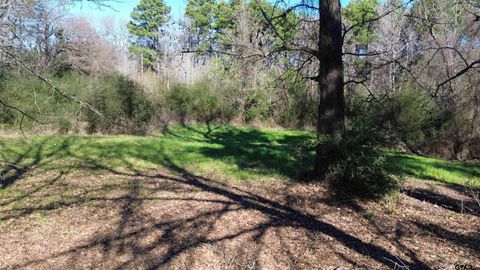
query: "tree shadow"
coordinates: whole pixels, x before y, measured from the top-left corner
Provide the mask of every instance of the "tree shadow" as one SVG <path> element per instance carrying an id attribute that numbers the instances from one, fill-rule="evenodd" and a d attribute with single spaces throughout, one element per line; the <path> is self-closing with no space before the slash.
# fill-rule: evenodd
<path id="1" fill-rule="evenodd" d="M 291 180 L 303 180 L 299 177 L 312 169 L 314 157 L 314 147 L 308 143 L 312 140 L 312 135 L 307 133 L 291 134 L 268 134 L 257 129 L 249 128 L 243 128 L 227 127 L 220 128 L 210 128 L 206 132 L 200 128 L 188 127 L 188 129 L 196 134 L 200 135 L 201 139 L 194 136 L 186 137 L 174 131 L 169 131 L 168 134 L 186 140 L 209 143 L 199 149 L 200 153 L 210 158 L 222 160 L 227 160 L 237 165 L 239 169 L 247 171 L 281 175 Z M 221 147 L 211 147 L 212 144 Z"/>
<path id="2" fill-rule="evenodd" d="M 15 213 L 3 217 L 3 219 L 14 219 L 40 211 L 49 211 L 99 201 L 111 201 L 120 205 L 119 218 L 115 229 L 97 234 L 89 242 L 44 258 L 21 263 L 14 266 L 19 268 L 39 265 L 53 258 L 65 256 L 70 256 L 70 264 L 80 261 L 82 251 L 100 247 L 105 260 L 114 258 L 120 254 L 130 254 L 129 259 L 124 261 L 118 268 L 127 268 L 140 262 L 148 269 L 156 269 L 167 266 L 175 259 L 205 245 L 214 245 L 227 240 L 250 236 L 257 247 L 262 246 L 261 240 L 269 230 L 277 228 L 294 228 L 331 237 L 353 252 L 366 256 L 387 267 L 392 267 L 397 258 L 384 248 L 371 243 L 367 243 L 329 223 L 323 221 L 312 215 L 257 194 L 203 177 L 196 175 L 177 165 L 175 161 L 165 156 L 155 162 L 179 176 L 173 176 L 162 173 L 148 174 L 137 171 L 132 173 L 120 172 L 99 162 L 103 157 L 94 158 L 79 155 L 69 149 L 73 139 L 67 139 L 60 148 L 63 154 L 80 160 L 77 164 L 89 163 L 91 167 L 105 168 L 111 173 L 119 177 L 128 177 L 128 185 L 124 188 L 127 193 L 120 197 L 112 198 L 106 196 L 88 197 L 83 194 L 44 205 L 14 209 Z M 160 222 L 154 217 L 141 211 L 142 205 L 150 200 L 179 201 L 202 201 L 197 198 L 185 197 L 193 190 L 212 194 L 221 199 L 206 201 L 218 205 L 215 209 L 199 212 L 188 217 L 170 218 Z M 256 225 L 229 232 L 220 236 L 209 236 L 218 220 L 228 213 L 235 213 L 242 211 L 254 211 L 262 214 L 265 218 Z M 161 184 L 161 189 L 170 190 L 175 193 L 179 192 L 183 194 L 180 198 L 149 197 L 141 194 L 139 186 L 149 182 Z M 40 164 L 40 162 L 53 162 L 52 156 L 59 151 L 53 151 L 48 155 L 40 155 L 38 160 L 31 164 Z M 416 262 L 409 265 L 413 269 L 429 269 L 423 262 Z M 153 233 L 156 237 L 145 245 L 138 240 Z M 224 135 L 228 138 L 217 137 L 217 141 L 228 140 L 229 134 Z M 249 137 L 257 135 L 248 132 L 241 135 Z M 125 164 L 129 164 L 129 160 L 124 160 Z M 163 252 L 156 252 L 160 247 Z M 146 158 L 141 155 L 136 158 Z M 131 163 L 128 167 L 134 167 Z"/>
<path id="3" fill-rule="evenodd" d="M 342 231 L 333 225 L 322 221 L 312 216 L 258 195 L 253 196 L 239 189 L 231 190 L 226 186 L 221 187 L 217 185 L 210 179 L 194 175 L 183 169 L 170 164 L 172 169 L 181 174 L 181 178 L 161 174 L 140 176 L 150 181 L 167 181 L 193 187 L 199 190 L 221 196 L 226 200 L 215 201 L 222 206 L 218 209 L 204 212 L 192 217 L 152 223 L 153 219 L 141 214 L 140 207 L 145 200 L 139 197 L 139 180 L 131 180 L 128 194 L 117 200 L 121 203 L 120 217 L 116 229 L 105 234 L 95 235 L 91 242 L 43 259 L 30 261 L 16 266 L 20 268 L 25 267 L 31 267 L 50 259 L 62 256 L 80 254 L 82 250 L 91 249 L 95 247 L 101 247 L 105 256 L 114 256 L 127 253 L 132 254 L 129 260 L 123 262 L 118 268 L 128 267 L 134 263 L 142 262 L 146 264 L 146 269 L 156 269 L 167 266 L 176 257 L 189 251 L 207 244 L 216 244 L 225 240 L 231 239 L 250 234 L 256 245 L 260 245 L 260 240 L 267 231 L 275 228 L 292 227 L 330 236 L 350 250 L 368 257 L 387 267 L 393 267 L 397 258 L 385 249 L 370 243 L 364 242 L 358 238 Z M 252 210 L 258 211 L 269 218 L 258 225 L 218 237 L 208 237 L 215 225 L 215 221 L 220 219 L 225 213 Z M 157 230 L 164 232 L 148 245 L 141 245 L 135 240 Z M 151 257 L 150 253 L 160 246 L 167 247 L 162 256 Z M 427 265 L 419 262 L 408 266 L 412 269 L 429 269 Z M 132 175 L 137 179 L 140 175 Z"/>
<path id="4" fill-rule="evenodd" d="M 459 213 L 480 216 L 480 206 L 478 202 L 472 199 L 462 200 L 450 197 L 447 195 L 436 192 L 434 190 L 422 188 L 403 188 L 401 192 L 410 197 L 436 205 L 446 209 L 452 211 Z"/>
<path id="5" fill-rule="evenodd" d="M 414 221 L 412 223 L 417 227 L 426 232 L 456 245 L 465 247 L 471 249 L 475 251 L 480 252 L 480 242 L 477 235 L 471 236 L 462 234 L 448 230 L 439 226 L 435 224 L 426 224 Z"/>
<path id="6" fill-rule="evenodd" d="M 2 152 L 0 155 L 3 159 L 11 154 L 6 152 L 12 152 L 17 157 L 13 160 L 0 162 L 1 167 L 0 168 L 0 190 L 4 189 L 12 185 L 19 180 L 30 171 L 43 166 L 46 164 L 64 157 L 64 153 L 70 146 L 72 142 L 72 138 L 69 138 L 61 141 L 63 142 L 57 146 L 46 149 L 49 143 L 49 139 L 43 139 L 37 143 L 29 145 L 26 150 L 21 153 L 15 153 L 15 151 L 6 146 L 4 142 L 0 142 L 0 149 Z"/>
<path id="7" fill-rule="evenodd" d="M 417 258 L 415 252 L 408 252 L 405 257 L 399 258 L 383 247 L 365 241 L 320 218 L 287 203 L 282 203 L 251 191 L 193 173 L 182 166 L 171 156 L 162 152 L 163 146 L 114 144 L 105 146 L 93 143 L 87 145 L 82 153 L 71 147 L 77 139 L 68 137 L 56 147 L 48 150 L 46 155 L 39 155 L 38 161 L 25 164 L 33 164 L 33 169 L 55 162 L 60 158 L 66 158 L 76 161 L 58 166 L 67 172 L 63 176 L 75 170 L 97 170 L 110 173 L 114 178 L 121 177 L 126 178 L 126 184 L 103 183 L 101 187 L 85 189 L 81 194 L 61 198 L 56 201 L 32 206 L 18 207 L 7 213 L 2 211 L 2 220 L 12 220 L 40 212 L 77 206 L 106 207 L 95 203 L 112 203 L 118 206 L 118 217 L 113 228 L 108 228 L 95 234 L 85 243 L 79 244 L 72 248 L 36 259 L 21 262 L 11 267 L 16 268 L 39 266 L 55 258 L 68 257 L 70 264 L 81 263 L 83 252 L 91 250 L 101 250 L 101 261 L 111 261 L 122 255 L 129 254 L 128 258 L 115 268 L 129 268 L 135 265 L 141 265 L 148 269 L 162 268 L 181 258 L 185 261 L 185 268 L 194 268 L 196 255 L 194 250 L 207 246 L 223 245 L 226 241 L 248 237 L 249 241 L 237 249 L 238 254 L 231 255 L 223 264 L 231 266 L 238 261 L 232 258 L 239 254 L 245 254 L 243 264 L 254 264 L 260 251 L 269 248 L 263 241 L 267 234 L 273 230 L 292 228 L 309 233 L 328 236 L 353 253 L 370 259 L 383 266 L 391 268 L 405 263 L 410 269 L 431 269 L 428 265 Z M 237 145 L 240 157 L 236 157 L 235 162 L 240 162 L 244 159 L 251 159 L 259 162 L 269 158 L 285 161 L 276 157 L 275 150 L 287 156 L 292 147 L 287 143 L 294 139 L 299 143 L 308 138 L 298 136 L 273 138 L 247 130 L 235 131 L 223 131 L 217 128 L 207 138 L 200 133 L 197 139 L 211 141 L 227 148 L 231 145 Z M 171 202 L 180 205 L 184 203 L 198 203 L 215 205 L 212 209 L 188 208 L 188 215 L 158 217 L 159 212 L 149 213 L 143 210 L 144 205 L 152 201 Z M 252 225 L 230 230 L 222 234 L 212 234 L 221 219 L 230 214 L 236 215 L 245 211 L 260 213 L 262 218 Z M 140 170 L 131 162 L 132 158 L 153 163 L 168 170 L 164 172 L 149 172 Z M 42 185 L 19 197 L 3 202 L 0 207 L 23 200 L 32 194 L 41 190 Z M 116 158 L 126 170 L 119 171 L 104 161 Z M 259 146 L 271 144 L 271 150 L 263 154 L 252 154 Z M 198 192 L 214 195 L 215 199 L 194 196 Z M 291 260 L 295 260 L 295 252 L 283 247 Z M 167 192 L 176 196 L 157 195 L 157 191 Z M 123 194 L 113 196 L 111 190 L 119 190 Z M 225 156 L 236 155 L 233 148 Z M 224 156 L 220 153 L 212 152 L 207 155 Z M 287 167 L 296 166 L 285 160 Z M 56 179 L 46 183 L 57 184 Z M 40 145 L 46 145 L 45 141 L 40 141 Z M 362 211 L 353 206 L 354 211 Z M 37 194 L 37 197 L 49 195 Z M 149 242 L 142 242 L 147 237 Z M 147 191 L 142 187 L 148 185 Z M 17 153 L 26 156 L 31 154 Z M 453 237 L 448 241 L 456 241 Z M 70 187 L 60 186 L 65 189 Z"/>

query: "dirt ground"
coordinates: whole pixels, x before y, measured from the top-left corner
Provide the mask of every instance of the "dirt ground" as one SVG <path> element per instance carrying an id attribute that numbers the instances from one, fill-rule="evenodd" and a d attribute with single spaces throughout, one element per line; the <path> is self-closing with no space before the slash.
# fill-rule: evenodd
<path id="1" fill-rule="evenodd" d="M 290 269 L 460 269 L 480 269 L 480 213 L 478 203 L 466 196 L 461 188 L 449 187 L 427 182 L 407 182 L 402 193 L 376 203 L 344 203 L 330 197 L 330 193 L 321 185 L 279 182 L 232 182 L 201 178 L 187 172 L 179 173 L 160 171 L 131 175 L 111 172 L 88 175 L 46 172 L 28 172 L 14 184 L 0 194 L 0 269 Z"/>

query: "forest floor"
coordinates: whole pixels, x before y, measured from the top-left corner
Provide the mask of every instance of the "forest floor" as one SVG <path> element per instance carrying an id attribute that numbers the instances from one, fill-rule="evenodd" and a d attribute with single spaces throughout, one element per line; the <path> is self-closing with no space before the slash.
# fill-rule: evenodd
<path id="1" fill-rule="evenodd" d="M 204 126 L 191 127 L 175 127 L 168 135 L 157 137 L 105 137 L 47 136 L 30 139 L 10 138 L 0 140 L 0 269 L 223 269 L 460 269 L 480 268 L 480 202 L 472 195 L 479 192 L 480 168 L 476 166 L 390 153 L 397 161 L 392 173 L 402 175 L 406 180 L 401 191 L 376 202 L 347 201 L 334 196 L 324 185 L 295 181 L 302 166 L 312 158 L 305 151 L 310 134 L 304 132 L 270 131 L 244 128 L 222 127 L 210 132 Z"/>

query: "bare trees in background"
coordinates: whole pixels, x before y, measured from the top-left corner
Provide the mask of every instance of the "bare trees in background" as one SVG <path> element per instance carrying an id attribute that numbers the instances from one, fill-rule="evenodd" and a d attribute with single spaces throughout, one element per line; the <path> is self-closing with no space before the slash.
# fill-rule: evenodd
<path id="1" fill-rule="evenodd" d="M 73 50 L 68 50 L 67 44 L 69 40 L 65 35 L 63 24 L 65 16 L 63 7 L 68 4 L 82 1 L 26 0 L 1 0 L 0 5 L 0 59 L 2 74 L 16 68 L 19 74 L 22 73 L 31 75 L 49 87 L 52 94 L 78 104 L 81 109 L 85 108 L 100 117 L 105 117 L 99 110 L 87 102 L 77 97 L 74 93 L 70 93 L 60 88 L 47 76 L 42 73 L 51 73 L 70 65 L 69 60 L 73 59 Z M 38 117 L 41 113 L 36 100 L 36 91 L 33 87 L 34 102 L 36 113 L 30 114 L 24 109 L 8 103 L 3 96 L 1 102 L 4 107 L 21 114 L 20 128 L 25 117 L 37 123 L 41 123 Z M 107 6 L 105 0 L 85 0 L 100 6 Z M 83 45 L 91 41 L 82 40 Z M 75 45 L 80 45 L 78 38 Z M 70 38 L 71 42 L 76 38 Z M 1 93 L 5 89 L 0 89 Z"/>
<path id="2" fill-rule="evenodd" d="M 92 74 L 106 74 L 111 72 L 121 66 L 121 62 L 122 58 L 120 49 L 112 44 L 107 42 L 87 20 L 87 19 L 79 17 L 81 18 L 69 18 L 63 21 L 63 42 L 62 46 L 67 58 L 66 60 L 68 65 L 77 70 Z"/>
<path id="3" fill-rule="evenodd" d="M 51 64 L 56 54 L 58 41 L 54 38 L 58 31 L 57 24 L 61 15 L 55 8 L 50 6 L 47 1 L 22 1 L 7 1 L 7 5 L 2 22 L 1 45 L 3 49 L 37 52 L 41 55 L 41 59 L 36 59 L 37 66 L 47 66 Z"/>
<path id="4" fill-rule="evenodd" d="M 428 137 L 429 141 L 415 140 L 419 143 L 413 143 L 403 136 L 403 140 L 412 150 L 442 140 L 442 148 L 449 149 L 446 157 L 459 156 L 469 141 L 479 136 L 478 99 L 479 91 L 478 84 L 480 76 L 479 19 L 479 1 L 453 1 L 427 0 L 406 2 L 393 0 L 375 6 L 370 12 L 375 13 L 370 20 L 365 20 L 362 24 L 364 28 L 368 28 L 373 34 L 366 47 L 359 53 L 352 49 L 358 42 L 344 44 L 346 52 L 354 52 L 343 57 L 346 64 L 347 91 L 366 92 L 368 99 L 390 103 L 398 96 L 410 96 L 410 99 L 424 95 L 423 101 L 417 100 L 417 105 L 411 105 L 416 110 L 426 116 L 440 113 L 444 116 L 429 120 L 429 126 L 437 125 L 436 134 L 417 134 L 416 137 Z M 397 119 L 395 125 L 419 122 L 419 119 L 415 120 L 404 114 L 404 119 Z M 398 108 L 391 112 L 398 116 L 409 109 L 400 104 L 394 105 Z M 347 27 L 351 27 L 356 22 L 346 19 Z M 346 40 L 352 39 L 353 31 L 346 34 Z"/>
<path id="5" fill-rule="evenodd" d="M 6 1 L 3 15 L 2 26 L 2 31 L 0 34 L 0 45 L 3 50 L 7 50 L 21 59 L 37 70 L 52 68 L 68 58 L 72 60 L 72 64 L 78 64 L 78 59 L 73 62 L 73 58 L 78 58 L 80 54 L 88 55 L 92 58 L 98 58 L 98 55 L 91 55 L 95 52 L 97 54 L 102 51 L 106 54 L 112 54 L 109 52 L 105 52 L 106 42 L 103 42 L 93 27 L 87 26 L 88 22 L 77 23 L 74 27 L 68 27 L 68 25 L 74 23 L 76 19 L 67 17 L 65 7 L 69 2 L 46 0 L 31 1 L 23 0 L 16 1 Z M 100 5 L 104 3 L 103 1 L 91 1 Z M 104 62 L 96 66 L 101 66 L 106 63 Z M 81 49 L 85 51 L 80 53 Z"/>

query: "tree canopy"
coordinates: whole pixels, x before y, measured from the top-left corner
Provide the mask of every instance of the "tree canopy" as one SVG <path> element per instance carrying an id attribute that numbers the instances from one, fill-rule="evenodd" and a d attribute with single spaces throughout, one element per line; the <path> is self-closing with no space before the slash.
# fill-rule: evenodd
<path id="1" fill-rule="evenodd" d="M 131 46 L 129 48 L 130 52 L 138 57 L 143 57 L 143 64 L 150 69 L 154 69 L 154 64 L 158 59 L 162 44 L 161 41 L 163 31 L 162 28 L 169 19 L 169 15 L 171 8 L 165 4 L 163 0 L 141 0 L 131 13 L 131 19 L 127 26 L 129 31 L 132 36 Z"/>

